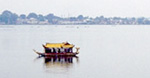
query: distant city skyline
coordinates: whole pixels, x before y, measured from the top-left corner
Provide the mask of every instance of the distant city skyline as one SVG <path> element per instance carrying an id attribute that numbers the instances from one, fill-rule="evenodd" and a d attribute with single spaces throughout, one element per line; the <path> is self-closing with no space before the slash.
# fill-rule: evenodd
<path id="1" fill-rule="evenodd" d="M 0 0 L 0 5 L 1 5 L 0 9 L 0 13 L 1 13 L 5 10 L 8 10 L 14 12 L 12 13 L 22 14 L 26 14 L 26 15 L 32 12 L 39 14 L 47 15 L 48 13 L 52 13 L 58 16 L 63 17 L 69 17 L 81 15 L 92 17 L 100 16 L 102 15 L 106 17 L 142 17 L 150 17 L 150 8 L 149 10 L 150 4 L 149 6 L 150 1 L 148 0 L 112 0 L 12 0 Z"/>

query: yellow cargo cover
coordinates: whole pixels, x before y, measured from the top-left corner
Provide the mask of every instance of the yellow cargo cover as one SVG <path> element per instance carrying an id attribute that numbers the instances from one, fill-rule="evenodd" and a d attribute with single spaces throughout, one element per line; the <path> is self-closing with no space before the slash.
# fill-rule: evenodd
<path id="1" fill-rule="evenodd" d="M 62 48 L 60 47 L 67 48 L 73 48 L 75 46 L 71 44 L 70 44 L 66 42 L 64 43 L 46 43 L 45 47 L 50 48 Z"/>

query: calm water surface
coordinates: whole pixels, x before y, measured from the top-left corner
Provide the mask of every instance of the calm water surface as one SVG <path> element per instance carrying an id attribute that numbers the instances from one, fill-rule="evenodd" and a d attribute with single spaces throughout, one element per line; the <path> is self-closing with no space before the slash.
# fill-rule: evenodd
<path id="1" fill-rule="evenodd" d="M 87 26 L 83 25 L 79 26 L 74 25 L 74 26 L 65 25 L 61 26 L 46 26 L 48 25 L 42 26 L 35 25 L 19 26 L 21 25 L 14 26 L 10 26 L 4 25 L 6 26 L 0 26 L 0 78 L 150 78 L 150 26 L 127 26 L 129 25 L 123 26 L 102 26 L 104 25 L 98 26 Z M 78 57 L 46 58 L 39 58 L 33 51 L 33 49 L 43 52 L 42 44 L 44 44 L 47 42 L 63 42 L 67 41 L 74 44 L 78 47 L 80 47 L 80 53 Z"/>

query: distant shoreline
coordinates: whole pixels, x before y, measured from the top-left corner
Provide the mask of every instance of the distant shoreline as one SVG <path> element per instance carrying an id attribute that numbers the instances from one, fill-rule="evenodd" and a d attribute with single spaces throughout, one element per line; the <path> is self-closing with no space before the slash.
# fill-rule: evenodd
<path id="1" fill-rule="evenodd" d="M 66 26 L 64 25 L 53 24 L 49 25 L 43 24 L 45 25 L 37 24 L 32 25 L 34 24 L 16 24 L 18 25 L 13 24 L 9 24 L 1 25 L 0 23 L 0 26 L 24 26 L 22 25 L 27 26 L 37 26 L 35 25 L 42 26 Z M 127 25 L 129 24 L 121 25 L 113 25 L 111 24 L 111 26 L 126 26 L 126 25 L 131 26 L 144 26 L 142 25 L 147 26 L 145 25 L 149 26 L 150 24 L 145 24 L 141 25 L 143 24 L 135 25 L 136 24 L 132 25 L 134 24 L 130 25 L 132 24 Z M 110 26 L 110 25 L 101 25 L 97 24 L 91 25 L 92 24 L 89 25 L 85 24 L 85 26 L 96 26 L 100 25 L 98 26 Z M 75 25 L 67 24 L 65 25 L 68 26 L 77 26 L 77 25 L 73 24 Z M 79 27 L 80 26 L 84 26 L 83 24 L 78 24 Z"/>
<path id="2" fill-rule="evenodd" d="M 118 17 L 111 17 L 107 18 L 109 17 L 99 16 L 94 18 L 86 16 L 86 17 L 82 15 L 80 15 L 76 17 L 69 17 L 65 18 L 56 16 L 53 14 L 49 14 L 45 16 L 40 14 L 39 15 L 35 13 L 30 13 L 27 15 L 24 14 L 18 15 L 7 10 L 5 11 L 1 14 L 0 15 L 0 25 L 150 25 L 150 18 L 141 17 L 137 18 L 133 17 L 129 18 L 129 17 L 124 18 Z"/>

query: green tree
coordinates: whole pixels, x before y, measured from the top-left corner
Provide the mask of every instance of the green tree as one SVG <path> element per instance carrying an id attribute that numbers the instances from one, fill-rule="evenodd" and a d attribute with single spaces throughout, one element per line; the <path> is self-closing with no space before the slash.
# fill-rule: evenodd
<path id="1" fill-rule="evenodd" d="M 52 14 L 48 14 L 45 18 L 47 19 L 49 23 L 53 23 L 54 15 Z"/>
<path id="2" fill-rule="evenodd" d="M 40 14 L 39 16 L 38 14 L 38 20 L 41 21 L 45 21 L 45 20 L 44 16 Z"/>
<path id="3" fill-rule="evenodd" d="M 18 15 L 17 14 L 13 14 L 12 12 L 5 10 L 7 11 L 4 11 L 0 17 L 1 22 L 4 22 L 6 24 L 16 24 L 16 19 L 17 21 Z"/>
<path id="4" fill-rule="evenodd" d="M 82 20 L 84 19 L 83 15 L 79 15 L 77 18 L 77 19 Z"/>
<path id="5" fill-rule="evenodd" d="M 28 19 L 33 18 L 37 19 L 38 17 L 36 13 L 29 13 L 29 15 L 27 17 Z"/>
<path id="6" fill-rule="evenodd" d="M 26 15 L 24 14 L 22 14 L 18 17 L 22 19 L 26 19 Z"/>

